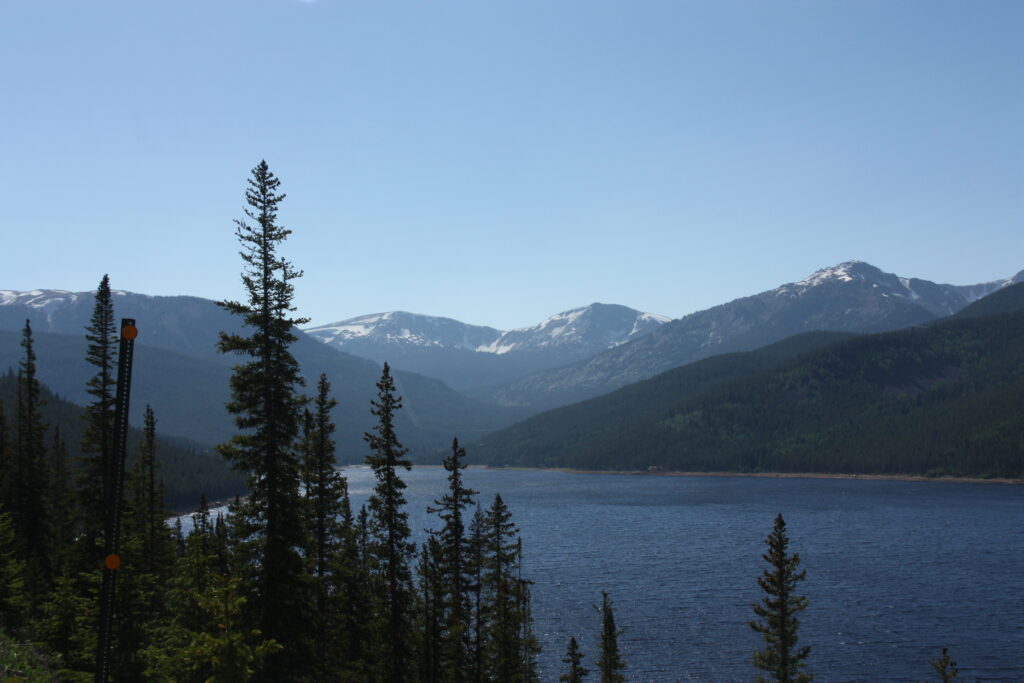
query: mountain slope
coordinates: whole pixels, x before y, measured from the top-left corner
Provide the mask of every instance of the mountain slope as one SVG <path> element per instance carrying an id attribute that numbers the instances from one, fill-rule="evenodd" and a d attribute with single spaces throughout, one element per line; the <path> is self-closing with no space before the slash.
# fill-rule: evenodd
<path id="1" fill-rule="evenodd" d="M 140 334 L 136 347 L 134 391 L 132 416 L 134 424 L 141 424 L 141 411 L 147 401 L 153 404 L 165 433 L 189 437 L 208 445 L 221 442 L 234 432 L 232 420 L 225 410 L 231 366 L 240 359 L 215 351 L 219 331 L 242 331 L 238 321 L 210 301 L 193 297 L 154 297 L 117 291 L 114 296 L 115 315 L 137 318 Z M 92 369 L 85 362 L 84 327 L 91 315 L 93 298 L 90 293 L 75 294 L 51 289 L 25 293 L 0 292 L 0 370 L 18 364 L 20 332 L 26 318 L 31 319 L 37 340 L 40 377 L 62 395 L 85 403 L 84 384 Z M 419 456 L 449 444 L 453 435 L 468 440 L 520 420 L 524 413 L 464 397 L 439 381 L 399 370 L 393 374 L 405 405 L 396 418 L 401 441 Z M 322 371 L 328 375 L 339 404 L 333 413 L 338 427 L 339 458 L 348 463 L 361 461 L 366 449 L 361 437 L 375 422 L 369 411 L 381 367 L 372 361 L 333 349 L 300 332 L 293 349 L 309 388 Z"/>
<path id="2" fill-rule="evenodd" d="M 1011 313 L 1024 310 L 1024 281 L 1005 287 L 973 303 L 956 313 L 954 317 L 959 318 L 980 317 L 1005 313 Z"/>
<path id="3" fill-rule="evenodd" d="M 510 381 L 531 373 L 583 359 L 645 335 L 667 322 L 668 318 L 617 305 L 596 303 L 554 315 L 532 327 L 506 331 L 470 325 L 454 320 L 399 311 L 369 315 L 306 329 L 307 333 L 333 347 L 379 362 L 388 362 L 394 367 L 436 377 L 458 389 L 473 390 Z"/>
<path id="4" fill-rule="evenodd" d="M 978 297 L 1024 278 L 1024 271 L 1011 279 L 967 287 L 937 284 L 922 280 L 897 277 L 863 262 L 852 261 L 818 271 L 805 279 L 686 316 L 664 325 L 644 337 L 599 354 L 587 360 L 527 377 L 493 391 L 491 397 L 501 404 L 546 408 L 583 400 L 678 366 L 721 353 L 749 350 L 804 332 L 818 330 L 864 333 L 880 332 L 919 324 L 956 312 Z"/>
<path id="5" fill-rule="evenodd" d="M 626 386 L 602 396 L 546 411 L 486 437 L 470 448 L 473 461 L 495 464 L 527 464 L 531 466 L 564 466 L 567 454 L 599 451 L 602 443 L 609 441 L 620 442 L 619 434 L 650 423 L 652 416 L 662 411 L 664 407 L 737 379 L 764 372 L 803 353 L 849 338 L 850 334 L 829 332 L 808 332 L 753 351 L 723 354 L 692 363 Z"/>
<path id="6" fill-rule="evenodd" d="M 159 475 L 166 485 L 165 497 L 169 505 L 178 508 L 193 508 L 202 492 L 210 499 L 221 499 L 244 493 L 244 483 L 240 476 L 232 472 L 223 460 L 209 449 L 180 439 L 169 438 L 164 434 L 162 421 L 158 413 L 156 454 L 160 465 Z M 58 396 L 49 389 L 44 382 L 41 388 L 41 412 L 47 425 L 46 442 L 49 448 L 57 429 L 67 447 L 71 465 L 74 469 L 81 454 L 79 445 L 85 425 L 84 409 Z M 14 408 L 16 401 L 17 383 L 14 375 L 5 373 L 0 376 L 0 400 L 9 423 L 9 428 L 13 430 Z M 135 459 L 142 436 L 141 429 L 129 428 L 128 440 L 128 468 Z"/>
<path id="7" fill-rule="evenodd" d="M 1014 312 L 982 317 L 955 317 L 923 327 L 849 338 L 765 368 L 780 358 L 764 357 L 800 337 L 757 351 L 707 359 L 590 401 L 543 414 L 488 437 L 472 451 L 478 460 L 500 464 L 559 466 L 595 469 L 632 469 L 842 472 L 1024 477 L 1024 348 L 1024 312 Z"/>

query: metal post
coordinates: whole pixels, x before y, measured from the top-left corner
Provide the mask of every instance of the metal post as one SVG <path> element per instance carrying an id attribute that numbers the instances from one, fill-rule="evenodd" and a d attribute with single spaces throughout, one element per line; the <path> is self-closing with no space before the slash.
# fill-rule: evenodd
<path id="1" fill-rule="evenodd" d="M 134 319 L 123 318 L 121 323 L 114 424 L 114 447 L 109 468 L 104 474 L 107 483 L 104 487 L 106 494 L 105 544 L 100 602 L 100 628 L 97 652 L 97 664 L 95 680 L 99 683 L 106 683 L 110 679 L 112 640 L 111 636 L 116 582 L 116 571 L 120 567 L 119 542 L 123 501 L 124 473 L 134 340 L 138 334 Z"/>

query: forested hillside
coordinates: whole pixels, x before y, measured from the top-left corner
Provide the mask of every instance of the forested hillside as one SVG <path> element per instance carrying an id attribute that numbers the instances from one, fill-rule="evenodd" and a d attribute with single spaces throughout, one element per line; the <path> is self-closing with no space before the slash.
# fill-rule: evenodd
<path id="1" fill-rule="evenodd" d="M 159 465 L 159 477 L 164 483 L 166 504 L 177 509 L 193 509 L 201 493 L 211 499 L 221 499 L 244 493 L 243 477 L 231 471 L 221 457 L 209 449 L 182 439 L 157 437 L 155 457 Z M 43 386 L 41 390 L 41 414 L 47 427 L 46 440 L 50 445 L 57 437 L 66 448 L 71 470 L 75 471 L 82 456 L 81 443 L 86 424 L 83 408 L 64 400 Z M 11 372 L 5 372 L 0 378 L 0 402 L 10 430 L 12 425 L 17 403 L 17 376 Z M 142 430 L 129 427 L 127 468 L 131 469 L 138 454 L 143 437 Z M 159 414 L 157 426 L 159 431 Z"/>
<path id="2" fill-rule="evenodd" d="M 482 462 L 528 464 L 532 466 L 564 466 L 566 454 L 593 451 L 609 440 L 617 441 L 620 434 L 646 424 L 662 408 L 734 380 L 766 371 L 802 353 L 851 337 L 846 333 L 812 332 L 793 337 L 755 351 L 722 354 L 671 370 L 649 379 L 629 385 L 607 395 L 545 412 L 489 436 L 473 447 L 474 459 Z"/>
<path id="3" fill-rule="evenodd" d="M 976 318 L 951 319 L 925 327 L 847 339 L 765 370 L 757 366 L 763 351 L 710 360 L 579 406 L 572 412 L 541 416 L 489 437 L 476 451 L 487 462 L 509 465 L 537 465 L 603 469 L 649 469 L 708 471 L 779 471 L 1021 477 L 1024 473 L 1024 344 L 1024 312 Z M 612 420 L 612 405 L 631 405 L 615 428 L 598 428 L 598 437 L 585 437 L 599 422 Z M 729 378 L 729 369 L 745 365 L 754 372 Z M 672 392 L 659 390 L 685 377 L 684 388 Z M 703 372 L 718 380 L 700 383 Z"/>
<path id="4" fill-rule="evenodd" d="M 203 328 L 201 334 L 209 343 L 209 351 L 183 344 L 183 352 L 171 350 L 161 338 L 165 330 L 173 329 L 166 320 L 139 317 L 140 335 L 136 348 L 131 419 L 133 425 L 141 425 L 144 406 L 151 403 L 161 420 L 161 434 L 185 437 L 209 448 L 228 439 L 235 429 L 224 405 L 229 397 L 228 383 L 235 356 L 215 352 L 216 328 Z M 395 381 L 408 409 L 397 419 L 417 460 L 448 443 L 455 432 L 473 438 L 509 424 L 523 415 L 522 411 L 483 403 L 457 393 L 441 381 L 413 373 L 395 372 Z M 345 463 L 361 462 L 366 452 L 362 436 L 373 424 L 370 406 L 373 384 L 381 369 L 373 362 L 334 349 L 301 334 L 295 345 L 307 386 L 312 387 L 321 371 L 334 378 L 339 404 L 332 414 L 339 427 L 339 459 Z M 39 379 L 62 396 L 81 406 L 88 402 L 85 383 L 90 375 L 89 365 L 83 362 L 87 343 L 81 334 L 35 332 Z M 12 331 L 0 330 L 0 372 L 17 366 L 21 355 L 20 330 Z M 184 297 L 163 297 L 169 304 L 185 301 L 191 309 L 215 309 L 212 302 Z M 216 324 L 220 319 L 197 318 L 197 324 Z M 229 319 L 222 329 L 232 331 L 238 328 Z M 132 295 L 144 302 L 162 299 Z"/>

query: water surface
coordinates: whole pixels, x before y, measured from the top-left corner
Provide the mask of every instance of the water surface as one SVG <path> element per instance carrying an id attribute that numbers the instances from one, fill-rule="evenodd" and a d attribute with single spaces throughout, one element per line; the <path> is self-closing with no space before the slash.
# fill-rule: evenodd
<path id="1" fill-rule="evenodd" d="M 929 663 L 948 645 L 965 681 L 1024 682 L 1024 486 L 960 483 L 746 477 L 682 477 L 594 474 L 471 468 L 464 473 L 467 485 L 480 491 L 484 508 L 500 491 L 525 539 L 525 576 L 533 580 L 534 624 L 544 650 L 540 658 L 543 681 L 557 681 L 569 636 L 577 637 L 593 674 L 600 620 L 594 606 L 608 590 L 617 609 L 620 641 L 631 681 L 751 681 L 755 675 L 750 654 L 760 646 L 759 636 L 748 627 L 753 605 L 762 596 L 755 580 L 767 565 L 761 557 L 776 514 L 786 517 L 791 551 L 799 553 L 807 576 L 800 589 L 810 599 L 800 627 L 801 643 L 813 646 L 808 668 L 821 683 L 935 680 Z M 447 479 L 443 469 L 418 467 L 404 474 L 412 526 L 421 541 L 425 527 L 439 528 L 439 520 L 425 513 L 426 506 L 442 495 Z M 364 503 L 375 482 L 370 468 L 345 468 L 355 508 Z"/>

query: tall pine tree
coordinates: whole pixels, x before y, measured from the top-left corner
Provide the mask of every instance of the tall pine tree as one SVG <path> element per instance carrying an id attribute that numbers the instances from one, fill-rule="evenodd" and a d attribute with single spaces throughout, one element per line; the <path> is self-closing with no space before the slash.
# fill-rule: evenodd
<path id="1" fill-rule="evenodd" d="M 758 583 L 766 595 L 760 603 L 756 603 L 753 608 L 760 620 L 749 622 L 750 627 L 763 636 L 766 648 L 754 653 L 754 666 L 768 673 L 770 677 L 758 676 L 755 681 L 762 683 L 773 681 L 780 683 L 808 683 L 813 680 L 813 675 L 801 671 L 810 652 L 810 646 L 798 647 L 798 613 L 807 608 L 808 600 L 796 593 L 797 583 L 805 578 L 806 571 L 798 571 L 800 560 L 798 553 L 788 554 L 788 541 L 784 517 L 780 514 L 776 517 L 773 530 L 766 540 L 768 551 L 762 558 L 771 565 L 758 579 Z"/>
<path id="2" fill-rule="evenodd" d="M 52 582 L 50 542 L 52 538 L 49 515 L 49 489 L 52 477 L 45 441 L 46 426 L 41 415 L 40 387 L 36 375 L 36 360 L 30 323 L 26 319 L 21 345 L 24 350 L 24 357 L 18 369 L 16 434 L 14 456 L 14 504 L 11 509 L 16 538 L 20 544 L 20 552 L 26 563 L 26 588 L 34 604 L 42 599 Z"/>
<path id="3" fill-rule="evenodd" d="M 232 397 L 227 406 L 240 432 L 217 449 L 235 468 L 247 474 L 250 496 L 240 508 L 237 523 L 243 526 L 242 536 L 247 539 L 247 565 L 253 569 L 252 586 L 258 598 L 257 626 L 264 636 L 283 645 L 281 652 L 267 659 L 260 677 L 264 680 L 283 680 L 301 675 L 309 661 L 306 653 L 310 637 L 309 602 L 302 558 L 297 550 L 303 545 L 305 529 L 300 491 L 300 463 L 296 446 L 304 400 L 296 390 L 303 382 L 290 347 L 297 339 L 292 329 L 307 320 L 294 317 L 292 281 L 302 275 L 277 250 L 291 231 L 277 224 L 278 206 L 286 195 L 278 193 L 280 183 L 263 160 L 252 171 L 246 192 L 246 218 L 235 221 L 244 266 L 241 278 L 248 295 L 248 302 L 225 301 L 218 304 L 243 319 L 248 335 L 221 332 L 218 350 L 249 359 L 236 367 L 230 382 Z"/>
<path id="4" fill-rule="evenodd" d="M 511 513 L 500 495 L 496 494 L 492 504 L 484 516 L 482 589 L 483 594 L 480 618 L 485 626 L 483 637 L 483 665 L 485 678 L 502 681 L 532 681 L 536 679 L 534 656 L 538 648 L 531 635 L 528 584 L 521 576 L 521 544 L 518 538 L 518 529 L 512 520 Z"/>
<path id="5" fill-rule="evenodd" d="M 453 439 L 451 454 L 444 460 L 444 467 L 448 474 L 448 491 L 441 499 L 434 501 L 434 506 L 428 508 L 428 512 L 438 514 L 444 524 L 437 534 L 439 547 L 438 567 L 445 590 L 441 597 L 442 645 L 440 668 L 448 680 L 459 683 L 465 680 L 471 663 L 469 659 L 471 610 L 470 599 L 471 572 L 470 545 L 466 530 L 465 509 L 473 504 L 473 498 L 478 492 L 465 486 L 462 479 L 462 472 L 467 466 L 463 461 L 466 454 L 457 439 Z"/>
<path id="6" fill-rule="evenodd" d="M 97 544 L 105 529 L 106 483 L 111 480 L 114 437 L 114 419 L 116 392 L 117 336 L 109 277 L 104 274 L 96 290 L 92 316 L 86 330 L 87 349 L 86 361 L 95 367 L 95 374 L 87 381 L 86 388 L 91 399 L 85 410 L 86 425 L 80 445 L 84 461 L 78 477 L 78 495 L 83 516 L 82 544 L 83 560 L 99 560 L 102 545 Z M 91 566 L 92 562 L 86 562 L 85 567 Z"/>
<path id="7" fill-rule="evenodd" d="M 383 665 L 382 679 L 387 683 L 402 683 L 410 678 L 412 661 L 412 581 L 410 565 L 415 552 L 415 545 L 411 543 L 404 492 L 406 485 L 399 475 L 399 468 L 411 470 L 411 462 L 404 458 L 407 451 L 398 440 L 394 425 L 395 412 L 401 408 L 401 397 L 397 396 L 389 366 L 385 362 L 381 378 L 377 384 L 378 394 L 370 412 L 379 419 L 372 432 L 363 435 L 371 450 L 365 462 L 373 468 L 377 483 L 368 501 L 372 539 L 371 545 L 380 583 L 383 614 L 380 639 Z"/>
<path id="8" fill-rule="evenodd" d="M 308 428 L 304 428 L 306 445 L 303 466 L 303 475 L 309 525 L 307 556 L 315 593 L 314 614 L 314 674 L 323 681 L 330 677 L 330 656 L 338 645 L 338 616 L 332 595 L 336 595 L 346 534 L 351 527 L 351 513 L 348 511 L 348 531 L 346 527 L 345 506 L 347 502 L 347 488 L 345 479 L 336 468 L 335 445 L 332 434 L 336 430 L 331 418 L 331 411 L 337 402 L 330 395 L 330 383 L 325 374 L 321 374 L 318 382 L 313 414 L 308 413 Z"/>
<path id="9" fill-rule="evenodd" d="M 618 637 L 623 632 L 617 629 L 614 616 L 614 608 L 607 592 L 602 592 L 602 606 L 598 608 L 602 621 L 602 627 L 600 641 L 600 651 L 597 663 L 601 683 L 621 683 L 626 680 L 622 671 L 627 667 L 619 652 Z"/>

